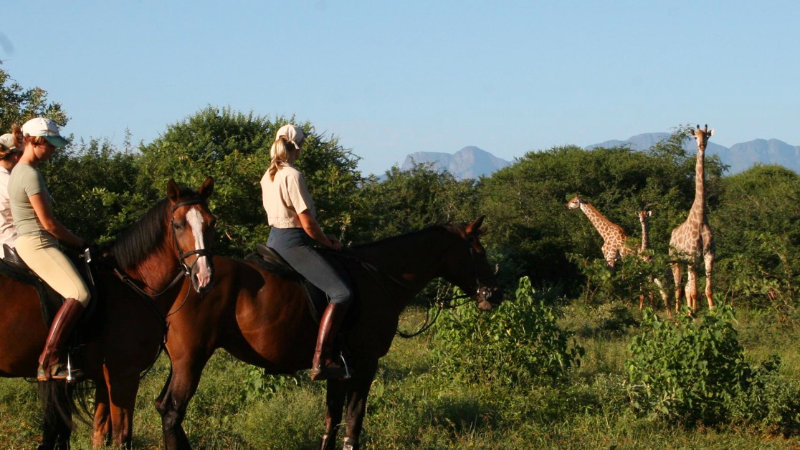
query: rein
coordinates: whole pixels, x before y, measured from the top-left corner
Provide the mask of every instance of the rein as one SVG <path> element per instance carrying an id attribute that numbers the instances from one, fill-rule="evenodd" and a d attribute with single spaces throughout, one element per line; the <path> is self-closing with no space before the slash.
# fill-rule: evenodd
<path id="1" fill-rule="evenodd" d="M 427 298 L 426 318 L 423 324 L 417 331 L 410 333 L 403 332 L 398 329 L 395 333 L 403 338 L 410 338 L 415 337 L 426 331 L 432 327 L 438 318 L 442 310 L 447 309 L 454 309 L 466 303 L 466 302 L 453 303 L 456 300 L 462 300 L 472 298 L 467 294 L 444 296 L 443 293 L 449 293 L 452 289 L 451 284 L 448 282 L 446 288 L 438 287 L 436 295 L 432 298 Z M 411 290 L 407 283 L 390 274 L 385 273 L 369 262 L 365 261 L 353 252 L 346 252 L 347 256 L 357 261 L 367 272 L 372 274 L 376 280 L 379 280 L 379 276 L 390 281 L 398 286 L 407 290 Z M 475 260 L 475 251 L 468 239 L 466 243 L 474 268 L 477 292 L 479 295 L 483 289 Z M 431 319 L 431 311 L 432 307 L 435 311 L 434 315 Z M 388 293 L 385 283 L 382 288 Z"/>

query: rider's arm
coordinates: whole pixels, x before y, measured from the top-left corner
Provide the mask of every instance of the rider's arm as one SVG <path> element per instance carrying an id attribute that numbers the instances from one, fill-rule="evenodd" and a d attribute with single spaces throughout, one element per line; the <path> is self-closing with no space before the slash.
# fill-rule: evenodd
<path id="1" fill-rule="evenodd" d="M 318 223 L 308 209 L 298 214 L 302 227 L 309 236 L 323 245 L 338 251 L 342 246 L 338 239 L 332 236 L 325 235 Z"/>
<path id="2" fill-rule="evenodd" d="M 68 229 L 56 219 L 52 211 L 50 204 L 41 193 L 37 193 L 28 197 L 31 204 L 42 227 L 60 241 L 77 248 L 85 247 L 86 242 Z"/>

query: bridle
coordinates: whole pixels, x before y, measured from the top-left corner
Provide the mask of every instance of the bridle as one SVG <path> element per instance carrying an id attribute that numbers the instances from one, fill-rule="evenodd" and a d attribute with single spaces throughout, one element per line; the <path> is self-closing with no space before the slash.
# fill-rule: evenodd
<path id="1" fill-rule="evenodd" d="M 172 207 L 171 212 L 170 225 L 173 238 L 173 242 L 178 253 L 178 261 L 183 270 L 183 276 L 190 276 L 195 266 L 201 257 L 206 256 L 208 261 L 210 270 L 213 272 L 213 268 L 211 265 L 211 253 L 208 248 L 196 249 L 184 252 L 181 248 L 177 238 L 174 216 L 175 211 L 180 207 L 200 204 L 205 205 L 204 201 L 200 199 L 195 199 L 177 203 Z M 196 254 L 197 257 L 190 267 L 186 262 L 186 258 Z"/>
<path id="2" fill-rule="evenodd" d="M 140 295 L 154 300 L 173 288 L 187 276 L 191 276 L 192 271 L 197 263 L 200 257 L 204 256 L 208 257 L 209 267 L 213 275 L 213 266 L 211 266 L 211 253 L 209 249 L 196 249 L 185 252 L 182 250 L 176 236 L 176 229 L 174 221 L 174 214 L 177 209 L 183 206 L 199 204 L 206 205 L 202 199 L 194 199 L 177 203 L 171 207 L 170 226 L 173 238 L 173 243 L 178 254 L 177 258 L 180 266 L 182 268 L 168 285 L 159 292 L 152 294 L 146 291 L 137 284 L 130 276 L 116 268 L 114 269 L 114 273 L 127 285 Z M 197 257 L 190 267 L 185 261 L 187 258 L 193 255 L 197 255 Z M 189 290 L 179 309 L 182 307 L 188 297 Z M 168 315 L 175 314 L 173 312 Z"/>
<path id="3" fill-rule="evenodd" d="M 409 338 L 414 337 L 428 330 L 437 320 L 442 310 L 447 309 L 454 309 L 469 302 L 457 300 L 471 300 L 473 296 L 466 293 L 457 295 L 452 293 L 453 291 L 451 284 L 446 282 L 446 287 L 438 287 L 436 295 L 432 298 L 427 298 L 426 318 L 424 323 L 417 331 L 410 333 L 406 333 L 398 329 L 396 333 L 403 338 Z M 491 303 L 489 300 L 492 294 L 488 283 L 485 283 L 479 273 L 476 252 L 469 235 L 465 241 L 472 263 L 476 286 L 475 295 L 480 301 L 485 301 Z M 409 289 L 407 284 L 387 274 L 382 274 L 402 287 Z M 434 309 L 435 313 L 431 319 L 431 309 Z"/>

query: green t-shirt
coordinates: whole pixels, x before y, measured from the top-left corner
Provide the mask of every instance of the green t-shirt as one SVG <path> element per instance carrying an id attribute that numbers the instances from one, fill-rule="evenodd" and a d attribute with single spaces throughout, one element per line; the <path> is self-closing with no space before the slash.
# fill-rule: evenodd
<path id="1" fill-rule="evenodd" d="M 12 215 L 14 220 L 14 225 L 19 236 L 41 233 L 44 230 L 37 217 L 34 209 L 28 197 L 42 193 L 47 201 L 50 202 L 50 195 L 45 185 L 43 176 L 37 169 L 28 164 L 19 163 L 14 168 L 11 173 L 8 184 L 8 188 Z"/>

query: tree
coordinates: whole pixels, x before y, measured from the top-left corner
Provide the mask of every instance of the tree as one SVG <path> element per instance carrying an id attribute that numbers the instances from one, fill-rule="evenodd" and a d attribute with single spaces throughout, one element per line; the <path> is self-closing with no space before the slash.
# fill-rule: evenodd
<path id="1" fill-rule="evenodd" d="M 11 129 L 12 124 L 21 125 L 31 118 L 38 116 L 48 117 L 53 120 L 61 127 L 67 124 L 69 119 L 59 103 L 47 101 L 47 93 L 44 89 L 37 87 L 25 89 L 11 78 L 2 68 L 2 61 L 0 61 L 0 134 L 7 132 Z"/>

